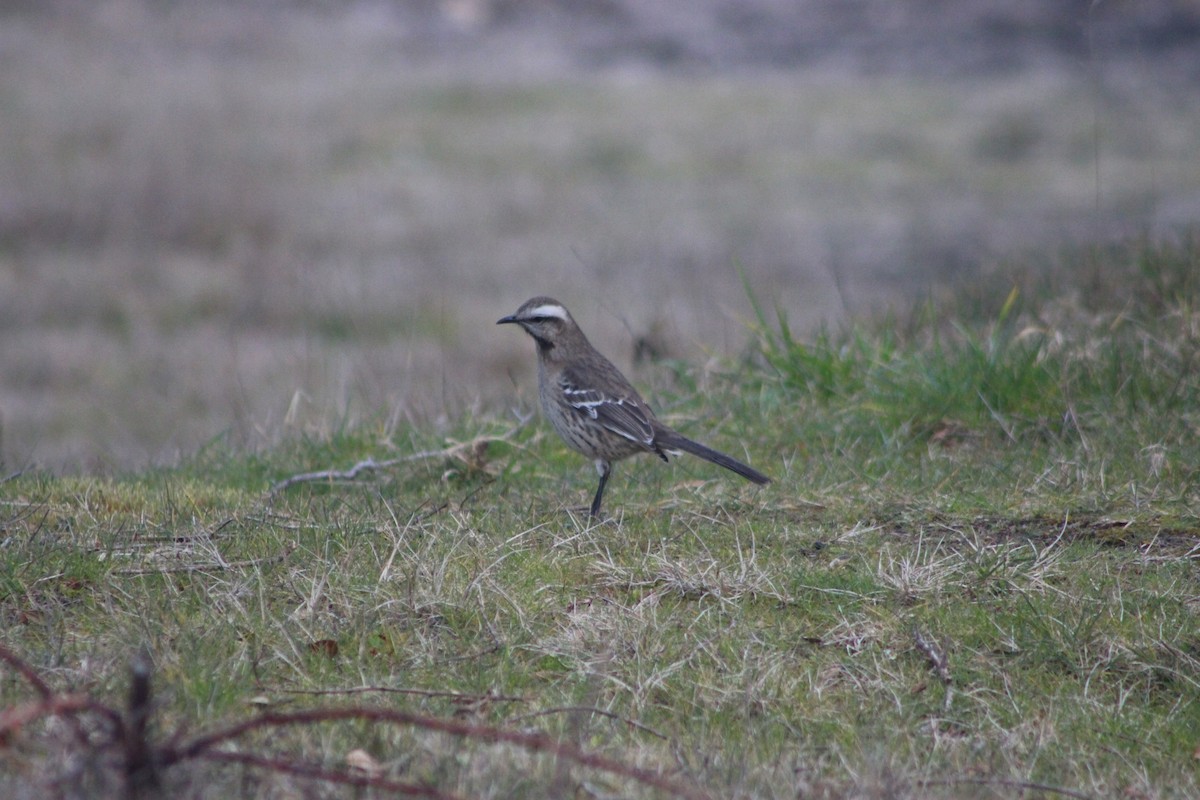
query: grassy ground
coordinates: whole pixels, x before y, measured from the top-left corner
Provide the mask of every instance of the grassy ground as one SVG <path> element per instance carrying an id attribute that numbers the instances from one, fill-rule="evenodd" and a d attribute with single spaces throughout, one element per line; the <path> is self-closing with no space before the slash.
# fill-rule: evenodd
<path id="1" fill-rule="evenodd" d="M 442 432 L 381 419 L 253 455 L 215 444 L 179 468 L 110 479 L 21 474 L 0 483 L 0 639 L 52 688 L 123 706 L 131 656 L 146 648 L 155 686 L 151 740 L 178 742 L 232 720 L 354 705 L 509 732 L 509 742 L 411 725 L 341 721 L 253 731 L 220 748 L 223 759 L 269 755 L 425 787 L 426 796 L 497 797 L 1058 797 L 1184 798 L 1200 794 L 1200 614 L 1197 471 L 1200 460 L 1200 247 L 1132 246 L 1077 255 L 1054 271 L 1027 264 L 897 319 L 799 340 L 769 306 L 760 305 L 755 348 L 709 372 L 662 361 L 652 401 L 672 424 L 775 475 L 777 482 L 761 491 L 698 461 L 622 463 L 609 487 L 610 522 L 592 527 L 580 513 L 593 488 L 593 472 L 535 421 L 464 416 Z M 14 724 L 10 711 L 38 697 L 27 678 L 0 670 L 0 794 L 41 798 L 49 781 L 63 797 L 114 795 L 119 788 L 103 723 L 84 720 L 86 747 L 56 720 Z M 161 774 L 172 797 L 303 797 L 355 792 L 272 771 L 192 759 Z M 368 457 L 398 462 L 353 481 L 298 482 L 270 494 L 272 484 L 306 470 L 344 469 Z M 540 734 L 624 766 L 624 772 L 550 755 Z M 652 789 L 637 766 L 675 786 Z"/>

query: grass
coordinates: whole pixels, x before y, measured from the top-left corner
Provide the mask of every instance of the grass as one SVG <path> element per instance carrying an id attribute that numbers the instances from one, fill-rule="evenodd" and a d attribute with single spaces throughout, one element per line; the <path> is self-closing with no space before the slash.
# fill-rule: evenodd
<path id="1" fill-rule="evenodd" d="M 911 314 L 800 339 L 782 314 L 756 300 L 755 347 L 714 373 L 677 368 L 673 391 L 654 399 L 669 422 L 774 474 L 778 483 L 759 491 L 697 461 L 622 463 L 609 487 L 610 524 L 589 526 L 580 509 L 592 490 L 592 472 L 537 423 L 464 415 L 439 432 L 383 418 L 251 454 L 216 440 L 180 467 L 111 478 L 19 474 L 0 483 L 0 643 L 25 659 L 53 688 L 123 705 L 131 656 L 146 648 L 155 686 L 153 737 L 163 741 L 262 715 L 360 706 L 536 735 L 723 797 L 1194 797 L 1200 790 L 1195 748 L 1200 741 L 1199 521 L 1200 384 L 1194 364 L 1200 335 L 1200 246 L 1189 240 L 1170 246 L 1141 243 L 1078 254 L 1054 270 L 1008 269 L 971 289 L 918 306 Z M 517 742 L 455 736 L 420 726 L 346 720 L 250 732 L 221 752 L 285 756 L 335 771 L 368 758 L 387 778 L 464 797 L 669 796 L 673 792 Z M 112 766 L 99 757 L 102 725 L 83 749 L 50 720 L 9 728 L 0 748 L 0 786 L 7 797 L 119 795 Z M 206 761 L 186 763 L 163 774 L 170 796 L 348 796 L 356 791 L 266 770 Z M 351 482 L 301 482 L 271 495 L 272 483 L 308 469 L 342 469 L 369 457 L 400 462 Z M 0 671 L 0 707 L 12 709 L 36 696 L 26 679 Z"/>

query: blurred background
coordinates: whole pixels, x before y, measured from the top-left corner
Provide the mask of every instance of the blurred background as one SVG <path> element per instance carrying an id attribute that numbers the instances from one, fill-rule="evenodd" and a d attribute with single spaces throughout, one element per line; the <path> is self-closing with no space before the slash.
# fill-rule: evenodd
<path id="1" fill-rule="evenodd" d="M 750 307 L 738 272 L 800 330 L 875 313 L 1014 260 L 1048 264 L 1063 248 L 1133 236 L 1170 237 L 1200 219 L 1200 4 L 1192 0 L 790 0 L 413 0 L 329 1 L 9 0 L 0 4 L 0 453 L 5 472 L 36 465 L 62 472 L 127 470 L 172 462 L 213 440 L 257 448 L 295 431 L 315 435 L 366 419 L 384 422 L 381 430 L 534 404 L 533 357 L 527 338 L 493 324 L 532 294 L 551 294 L 568 305 L 596 344 L 643 381 L 634 352 L 704 362 L 745 348 Z"/>

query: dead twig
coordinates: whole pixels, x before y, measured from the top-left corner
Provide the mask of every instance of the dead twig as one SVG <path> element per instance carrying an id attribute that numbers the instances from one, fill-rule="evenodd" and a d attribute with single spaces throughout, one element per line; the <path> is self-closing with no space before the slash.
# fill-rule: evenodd
<path id="1" fill-rule="evenodd" d="M 600 708 L 588 706 L 565 706 L 545 709 L 509 718 L 507 722 L 514 723 L 542 716 L 563 713 L 575 713 L 594 714 L 620 721 L 631 727 L 642 731 L 664 740 L 669 740 L 669 737 L 654 729 L 639 722 Z"/>
<path id="2" fill-rule="evenodd" d="M 38 701 L 12 707 L 0 711 L 0 741 L 36 720 L 49 716 L 68 716 L 73 717 L 84 712 L 97 713 L 120 727 L 122 721 L 119 713 L 85 695 L 79 694 L 55 694 Z"/>
<path id="3" fill-rule="evenodd" d="M 946 689 L 943 707 L 946 712 L 950 710 L 953 694 L 953 679 L 950 671 L 948 655 L 945 648 L 918 628 L 914 627 L 912 632 L 915 645 L 925 656 L 935 674 L 942 682 Z"/>
<path id="4" fill-rule="evenodd" d="M 949 685 L 952 681 L 952 676 L 949 670 L 949 661 L 945 649 L 930 637 L 926 636 L 919 628 L 913 628 L 913 634 L 915 645 L 924 655 L 937 676 L 944 683 Z"/>
<path id="5" fill-rule="evenodd" d="M 30 665 L 14 653 L 0 644 L 0 660 L 6 662 L 25 678 L 34 688 L 43 699 L 49 698 L 53 695 L 53 691 Z"/>
<path id="6" fill-rule="evenodd" d="M 486 451 L 492 443 L 508 440 L 525 425 L 524 419 L 505 433 L 495 436 L 479 436 L 467 442 L 456 443 L 442 449 L 422 451 L 382 461 L 369 457 L 345 469 L 328 469 L 296 474 L 275 483 L 268 491 L 268 496 L 273 496 L 297 484 L 315 482 L 352 482 L 365 473 L 372 473 L 408 463 L 430 459 L 442 458 L 459 460 L 474 468 L 481 468 L 486 459 Z"/>
<path id="7" fill-rule="evenodd" d="M 292 774 L 315 780 L 363 788 L 379 789 L 410 797 L 430 798 L 434 800 L 461 800 L 461 796 L 441 791 L 432 787 L 400 782 L 387 779 L 325 769 L 309 764 L 293 762 L 246 753 L 223 751 L 211 751 L 201 756 L 203 760 L 243 764 L 275 772 Z"/>
<path id="8" fill-rule="evenodd" d="M 0 661 L 6 662 L 28 681 L 42 699 L 41 703 L 29 704 L 4 710 L 0 715 L 0 739 L 31 721 L 42 716 L 67 716 L 77 742 L 86 746 L 88 735 L 77 715 L 81 712 L 93 712 L 105 717 L 115 724 L 119 730 L 122 722 L 119 714 L 87 697 L 80 695 L 56 695 L 50 687 L 30 665 L 10 650 L 0 644 Z"/>
<path id="9" fill-rule="evenodd" d="M 1023 791 L 1038 791 L 1061 795 L 1079 800 L 1094 800 L 1093 796 L 1071 789 L 1033 782 L 1008 779 L 997 779 L 963 777 L 947 779 L 930 779 L 919 781 L 921 787 L 938 786 L 973 785 L 980 786 L 991 786 L 1015 789 Z"/>
<path id="10" fill-rule="evenodd" d="M 447 698 L 455 702 L 527 702 L 527 698 L 516 696 L 506 696 L 492 693 L 478 694 L 471 694 L 437 690 L 427 690 L 398 687 L 374 686 L 364 686 L 339 689 L 313 690 L 297 689 L 279 689 L 281 693 L 319 696 L 334 695 L 348 695 L 378 693 L 389 693 L 411 695 L 432 698 Z"/>
<path id="11" fill-rule="evenodd" d="M 152 711 L 150 678 L 151 670 L 149 655 L 143 650 L 131 662 L 131 680 L 124 736 L 125 761 L 124 768 L 126 795 L 130 800 L 136 800 L 156 791 L 160 785 L 151 746 L 147 740 L 147 731 Z"/>
<path id="12" fill-rule="evenodd" d="M 288 552 L 278 555 L 254 559 L 230 562 L 213 562 L 201 564 L 190 564 L 175 566 L 132 568 L 115 570 L 111 573 L 115 575 L 132 576 L 155 574 L 168 574 L 223 571 L 263 566 L 282 562 L 288 558 L 295 547 L 289 547 Z"/>
<path id="13" fill-rule="evenodd" d="M 217 747 L 258 729 L 351 720 L 404 725 L 490 743 L 501 742 L 513 744 L 533 752 L 544 752 L 579 765 L 621 776 L 690 800 L 711 800 L 711 795 L 698 787 L 678 782 L 651 770 L 628 764 L 557 741 L 547 735 L 533 734 L 433 717 L 392 709 L 349 707 L 297 712 L 288 714 L 270 713 L 226 727 L 174 748 L 164 748 L 161 764 L 167 765 L 180 761 L 202 757 Z"/>

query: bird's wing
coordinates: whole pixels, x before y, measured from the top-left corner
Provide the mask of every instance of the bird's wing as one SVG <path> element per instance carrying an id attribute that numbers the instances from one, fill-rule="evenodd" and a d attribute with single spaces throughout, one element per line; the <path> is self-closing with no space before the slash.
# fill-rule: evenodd
<path id="1" fill-rule="evenodd" d="M 569 406 L 597 421 L 607 429 L 632 441 L 651 447 L 655 437 L 651 413 L 635 393 L 617 395 L 593 388 L 588 388 L 568 369 L 561 374 L 559 381 L 560 390 Z"/>

